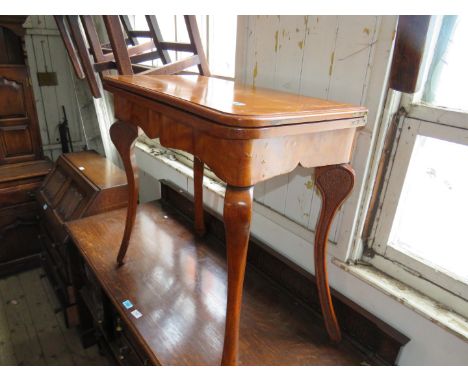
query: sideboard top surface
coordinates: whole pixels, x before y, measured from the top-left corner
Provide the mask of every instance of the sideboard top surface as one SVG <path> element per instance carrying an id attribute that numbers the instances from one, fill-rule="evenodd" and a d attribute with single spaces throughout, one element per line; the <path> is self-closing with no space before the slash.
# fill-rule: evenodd
<path id="1" fill-rule="evenodd" d="M 84 151 L 82 152 L 68 153 L 63 155 L 66 160 L 74 167 L 80 171 L 95 185 L 100 189 L 107 189 L 128 184 L 127 183 L 125 172 L 115 165 L 109 160 L 93 151 Z"/>
<path id="2" fill-rule="evenodd" d="M 229 126 L 252 128 L 315 122 L 363 117 L 368 113 L 365 107 L 336 102 L 278 91 L 241 85 L 232 81 L 211 77 L 192 75 L 159 75 L 155 76 L 127 75 L 109 75 L 104 78 L 104 87 L 111 92 L 115 89 L 128 92 L 187 111 L 212 121 Z"/>
<path id="3" fill-rule="evenodd" d="M 170 207 L 153 202 L 139 206 L 125 264 L 117 268 L 116 258 L 125 220 L 125 208 L 66 223 L 66 227 L 81 253 L 135 337 L 154 363 L 165 365 L 220 365 L 223 344 L 226 304 L 227 273 L 223 247 L 213 240 L 197 240 L 189 223 Z M 330 344 L 325 332 L 312 313 L 256 271 L 248 267 L 244 291 L 244 305 L 241 319 L 239 360 L 241 365 L 270 365 L 359 364 L 362 360 L 361 356 L 350 348 L 346 341 L 336 346 Z M 133 308 L 126 310 L 122 304 L 126 300 L 131 300 Z M 143 315 L 137 319 L 131 314 L 135 308 Z"/>

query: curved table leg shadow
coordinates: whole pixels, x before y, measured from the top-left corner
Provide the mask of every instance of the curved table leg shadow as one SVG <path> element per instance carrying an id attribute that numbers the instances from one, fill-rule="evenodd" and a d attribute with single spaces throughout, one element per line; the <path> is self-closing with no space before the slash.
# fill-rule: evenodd
<path id="1" fill-rule="evenodd" d="M 138 135 L 138 126 L 126 122 L 118 121 L 110 127 L 110 137 L 121 157 L 126 174 L 128 185 L 128 190 L 129 194 L 126 221 L 123 237 L 117 258 L 117 262 L 120 267 L 123 264 L 125 255 L 127 250 L 136 215 L 139 188 L 138 175 L 136 164 L 134 149 L 135 141 Z"/>
<path id="2" fill-rule="evenodd" d="M 355 173 L 351 166 L 347 164 L 335 165 L 315 168 L 315 183 L 322 197 L 322 205 L 319 219 L 316 226 L 314 250 L 315 266 L 315 273 L 318 292 L 326 329 L 331 340 L 336 343 L 341 340 L 341 333 L 333 306 L 328 280 L 326 261 L 326 257 L 328 241 L 328 236 L 333 219 L 337 211 L 351 192 L 354 185 Z"/>

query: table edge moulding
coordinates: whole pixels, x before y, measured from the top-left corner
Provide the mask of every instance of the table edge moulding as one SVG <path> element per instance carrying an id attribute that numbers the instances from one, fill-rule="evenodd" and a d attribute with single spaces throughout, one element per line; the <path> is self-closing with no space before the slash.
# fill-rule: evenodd
<path id="1" fill-rule="evenodd" d="M 331 299 L 326 266 L 327 239 L 332 221 L 338 209 L 351 192 L 354 184 L 355 172 L 349 164 L 357 130 L 366 124 L 367 108 L 270 90 L 240 85 L 228 80 L 194 75 L 170 75 L 152 76 L 121 75 L 103 77 L 104 88 L 113 94 L 116 121 L 110 128 L 111 138 L 123 161 L 129 186 L 129 200 L 124 233 L 117 259 L 119 265 L 123 264 L 136 215 L 138 192 L 137 170 L 133 148 L 140 127 L 151 139 L 158 138 L 163 146 L 185 151 L 194 155 L 195 232 L 201 236 L 204 232 L 202 190 L 204 162 L 227 184 L 224 205 L 228 275 L 228 290 L 225 332 L 222 365 L 237 365 L 239 327 L 243 284 L 252 213 L 253 187 L 256 183 L 291 171 L 299 165 L 308 168 L 315 168 L 315 182 L 322 198 L 321 212 L 315 232 L 315 270 L 318 290 L 326 328 L 331 340 L 339 343 L 341 335 Z"/>

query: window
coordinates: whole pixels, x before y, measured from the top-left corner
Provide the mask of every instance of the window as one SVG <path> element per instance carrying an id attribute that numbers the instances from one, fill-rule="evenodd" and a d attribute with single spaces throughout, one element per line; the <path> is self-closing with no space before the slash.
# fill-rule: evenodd
<path id="1" fill-rule="evenodd" d="M 394 144 L 394 151 L 387 170 L 387 176 L 380 199 L 380 208 L 374 223 L 374 234 L 368 244 L 375 256 L 367 260 L 375 266 L 441 302 L 464 316 L 468 316 L 468 171 L 468 99 L 465 93 L 468 80 L 466 69 L 468 62 L 468 52 L 464 46 L 468 35 L 468 21 L 466 17 L 444 16 L 432 18 L 432 47 L 427 53 L 428 61 L 425 85 L 420 93 L 410 97 L 404 95 L 402 104 L 408 113 L 400 120 Z"/>

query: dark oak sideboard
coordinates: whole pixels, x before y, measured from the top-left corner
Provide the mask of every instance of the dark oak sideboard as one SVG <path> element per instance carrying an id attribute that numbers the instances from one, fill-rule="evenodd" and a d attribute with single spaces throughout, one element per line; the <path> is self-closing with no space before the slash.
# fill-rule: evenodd
<path id="1" fill-rule="evenodd" d="M 94 328 L 100 344 L 110 350 L 119 365 L 219 365 L 222 357 L 226 314 L 227 264 L 224 245 L 209 235 L 198 239 L 192 228 L 192 222 L 164 200 L 139 205 L 125 267 L 116 268 L 115 257 L 125 225 L 125 208 L 68 222 L 66 226 L 74 244 L 75 255 L 81 262 L 78 268 L 83 270 L 84 278 L 79 294 L 80 313 L 91 315 L 91 323 L 81 320 L 82 330 Z M 345 338 L 340 344 L 332 344 L 315 313 L 270 279 L 252 267 L 247 267 L 242 316 L 240 327 L 239 365 L 359 365 L 368 359 Z"/>

